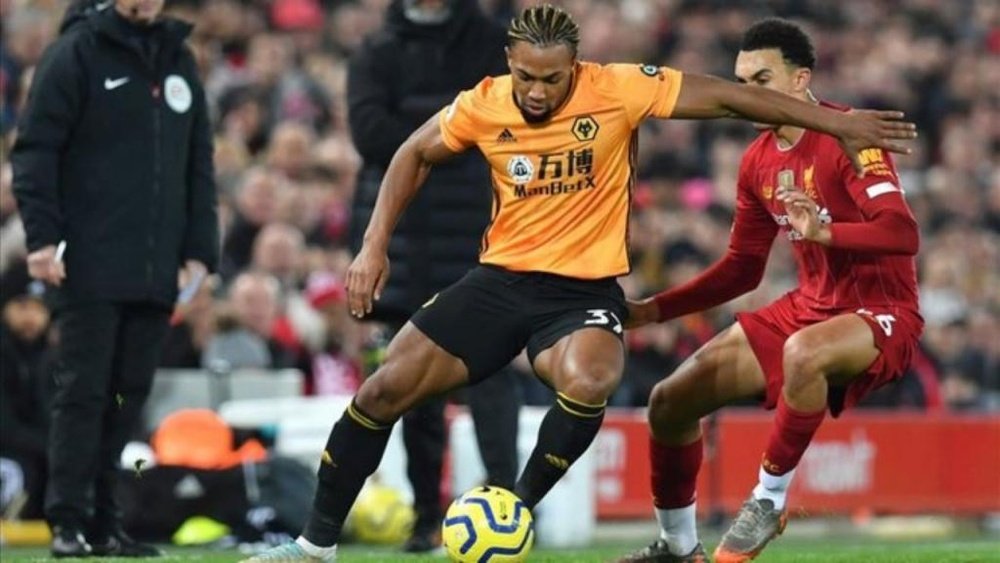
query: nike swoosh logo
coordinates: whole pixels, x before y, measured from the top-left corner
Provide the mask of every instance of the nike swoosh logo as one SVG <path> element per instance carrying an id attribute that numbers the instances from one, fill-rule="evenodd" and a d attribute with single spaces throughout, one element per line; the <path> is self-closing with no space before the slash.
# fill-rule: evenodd
<path id="1" fill-rule="evenodd" d="M 115 89 L 127 83 L 131 78 L 126 76 L 121 78 L 115 79 L 106 78 L 104 82 L 104 86 L 106 90 L 110 91 Z"/>

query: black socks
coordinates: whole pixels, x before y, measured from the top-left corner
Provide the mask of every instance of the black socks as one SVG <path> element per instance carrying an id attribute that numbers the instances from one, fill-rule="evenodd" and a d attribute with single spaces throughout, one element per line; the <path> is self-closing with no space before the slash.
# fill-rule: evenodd
<path id="1" fill-rule="evenodd" d="M 318 477 L 318 485 L 312 512 L 302 535 L 310 542 L 321 547 L 329 547 L 339 542 L 342 528 L 347 515 L 365 481 L 377 468 L 384 453 L 393 424 L 379 422 L 366 415 L 353 401 L 333 428 L 322 456 Z"/>
<path id="2" fill-rule="evenodd" d="M 540 426 L 537 443 L 514 491 L 531 510 L 565 473 L 571 464 L 577 460 L 591 444 L 602 424 L 606 403 L 598 405 L 589 405 L 575 401 L 559 392 L 555 405 L 549 410 Z"/>

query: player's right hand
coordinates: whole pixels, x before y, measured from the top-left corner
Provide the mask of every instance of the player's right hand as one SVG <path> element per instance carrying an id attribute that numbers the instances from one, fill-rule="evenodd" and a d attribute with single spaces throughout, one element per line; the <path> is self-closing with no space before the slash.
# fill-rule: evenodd
<path id="1" fill-rule="evenodd" d="M 899 154 L 910 154 L 911 149 L 898 141 L 915 139 L 917 136 L 915 123 L 903 121 L 904 114 L 898 111 L 852 110 L 844 114 L 838 139 L 841 146 L 852 163 L 858 176 L 863 178 L 865 170 L 860 154 L 862 150 L 869 148 L 879 148 Z"/>
<path id="2" fill-rule="evenodd" d="M 55 286 L 59 286 L 66 275 L 64 263 L 60 260 L 56 260 L 56 245 L 49 245 L 30 253 L 27 258 L 27 262 L 29 274 L 32 278 L 49 283 Z"/>
<path id="3" fill-rule="evenodd" d="M 382 291 L 388 279 L 390 267 L 386 250 L 374 250 L 365 244 L 350 266 L 347 272 L 346 288 L 348 293 L 348 300 L 350 312 L 355 317 L 360 318 L 371 312 L 373 301 L 380 299 Z"/>
<path id="4" fill-rule="evenodd" d="M 658 306 L 653 298 L 649 298 L 641 301 L 626 300 L 626 304 L 628 312 L 628 317 L 624 324 L 625 329 L 632 329 L 658 322 L 660 314 Z"/>

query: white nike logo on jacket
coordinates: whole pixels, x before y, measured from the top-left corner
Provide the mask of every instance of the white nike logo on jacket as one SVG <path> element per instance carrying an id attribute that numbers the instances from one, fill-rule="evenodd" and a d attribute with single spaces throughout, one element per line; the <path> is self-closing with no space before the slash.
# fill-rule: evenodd
<path id="1" fill-rule="evenodd" d="M 106 90 L 113 90 L 127 83 L 130 79 L 130 77 L 126 76 L 116 79 L 106 78 L 104 82 L 104 86 Z"/>

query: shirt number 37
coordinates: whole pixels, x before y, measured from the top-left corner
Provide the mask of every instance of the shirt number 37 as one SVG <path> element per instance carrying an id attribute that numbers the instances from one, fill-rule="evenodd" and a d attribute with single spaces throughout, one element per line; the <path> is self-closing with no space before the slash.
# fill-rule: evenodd
<path id="1" fill-rule="evenodd" d="M 613 332 L 620 335 L 623 331 L 623 325 L 615 313 L 605 309 L 590 309 L 586 311 L 591 317 L 584 321 L 584 325 L 598 325 L 605 326 L 613 324 Z"/>

